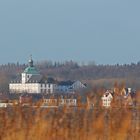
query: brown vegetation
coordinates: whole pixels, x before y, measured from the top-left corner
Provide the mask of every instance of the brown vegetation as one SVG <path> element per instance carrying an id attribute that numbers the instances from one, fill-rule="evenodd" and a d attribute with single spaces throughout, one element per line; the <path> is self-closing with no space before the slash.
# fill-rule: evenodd
<path id="1" fill-rule="evenodd" d="M 89 102 L 90 103 L 95 103 L 92 109 L 81 104 L 78 104 L 78 107 L 69 107 L 65 106 L 62 108 L 58 108 L 48 109 L 39 107 L 40 103 L 38 103 L 38 108 L 17 106 L 6 108 L 0 108 L 0 140 L 16 140 L 14 139 L 23 140 L 138 140 L 140 136 L 140 107 L 139 92 L 137 92 L 136 103 L 137 106 L 128 107 L 130 106 L 119 106 L 116 101 L 115 105 L 110 108 L 106 109 L 102 107 L 100 103 L 101 99 L 101 96 L 104 91 L 105 90 L 96 88 L 86 94 Z M 120 87 L 115 83 L 116 93 L 118 96 L 121 91 L 123 86 Z"/>
<path id="2" fill-rule="evenodd" d="M 139 80 L 133 81 L 133 77 L 134 78 L 139 76 L 139 70 L 140 64 L 134 64 L 121 66 L 117 65 L 113 66 L 98 66 L 94 65 L 84 66 L 79 66 L 74 63 L 67 63 L 63 64 L 47 65 L 46 63 L 38 64 L 38 66 L 43 74 L 53 76 L 59 79 L 80 79 L 88 81 L 92 85 L 94 85 L 95 89 L 87 94 L 90 102 L 91 100 L 94 104 L 93 110 L 88 109 L 91 107 L 83 108 L 80 107 L 76 108 L 71 108 L 49 109 L 36 108 L 15 106 L 16 107 L 6 108 L 0 109 L 0 140 L 64 140 L 139 140 L 140 134 L 140 92 L 138 92 L 136 98 L 137 102 L 137 106 L 129 108 L 120 106 L 122 105 L 120 100 L 114 101 L 112 108 L 108 109 L 101 108 L 101 96 L 105 89 L 99 89 L 97 85 L 103 85 L 107 87 L 116 87 L 116 95 L 119 96 L 120 92 L 124 86 L 124 84 L 117 85 L 116 83 L 114 86 L 114 81 L 120 81 L 120 83 L 127 81 L 126 84 L 139 87 Z M 8 91 L 8 83 L 11 78 L 15 78 L 16 74 L 21 72 L 27 66 L 16 64 L 8 64 L 0 67 L 0 91 Z M 109 81 L 108 83 L 105 81 Z"/>
<path id="3" fill-rule="evenodd" d="M 140 136 L 140 108 L 134 108 L 130 109 L 124 108 L 113 108 L 109 109 L 95 108 L 92 110 L 88 110 L 80 108 L 72 108 L 50 109 L 32 108 L 12 107 L 14 108 L 0 109 L 0 140 L 16 140 L 14 139 L 23 140 L 134 140 L 132 139 L 138 140 Z"/>

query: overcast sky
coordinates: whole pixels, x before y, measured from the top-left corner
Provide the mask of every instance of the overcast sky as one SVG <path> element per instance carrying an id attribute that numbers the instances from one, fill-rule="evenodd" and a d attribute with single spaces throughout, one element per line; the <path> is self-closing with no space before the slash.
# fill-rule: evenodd
<path id="1" fill-rule="evenodd" d="M 140 0 L 1 0 L 0 3 L 0 64 L 4 63 L 13 62 L 17 62 L 26 63 L 27 60 L 30 54 L 32 54 L 35 61 L 46 60 L 44 59 L 62 61 L 67 60 L 84 61 L 86 62 L 94 60 L 97 64 L 112 64 L 121 63 L 119 64 L 127 63 L 136 62 L 140 61 Z"/>

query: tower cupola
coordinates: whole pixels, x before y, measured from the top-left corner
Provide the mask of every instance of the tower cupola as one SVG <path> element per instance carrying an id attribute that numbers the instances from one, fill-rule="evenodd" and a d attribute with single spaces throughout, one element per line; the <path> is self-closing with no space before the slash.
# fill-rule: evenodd
<path id="1" fill-rule="evenodd" d="M 31 54 L 29 61 L 28 60 L 29 66 L 29 67 L 33 67 L 33 63 L 32 56 Z"/>

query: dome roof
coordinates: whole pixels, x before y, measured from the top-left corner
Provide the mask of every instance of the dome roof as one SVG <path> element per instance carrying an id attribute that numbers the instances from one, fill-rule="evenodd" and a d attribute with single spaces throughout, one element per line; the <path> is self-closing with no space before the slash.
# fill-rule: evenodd
<path id="1" fill-rule="evenodd" d="M 29 74 L 39 74 L 39 71 L 34 67 L 29 67 L 31 66 L 27 67 L 24 71 L 24 73 Z"/>

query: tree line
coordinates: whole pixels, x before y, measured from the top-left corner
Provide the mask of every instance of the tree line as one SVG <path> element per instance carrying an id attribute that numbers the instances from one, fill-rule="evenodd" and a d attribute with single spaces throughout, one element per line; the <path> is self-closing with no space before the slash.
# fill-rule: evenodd
<path id="1" fill-rule="evenodd" d="M 66 80 L 90 80 L 109 79 L 134 79 L 138 82 L 140 78 L 140 62 L 136 63 L 126 64 L 122 65 L 118 64 L 114 65 L 98 65 L 93 62 L 88 64 L 83 64 L 85 63 L 80 64 L 76 62 L 72 61 L 58 62 L 47 61 L 46 59 L 46 61 L 36 62 L 35 65 L 40 72 L 41 73 L 47 77 L 53 77 L 59 80 L 59 79 Z M 18 62 L 16 63 L 10 63 L 2 65 L 0 65 L 0 89 L 5 88 L 6 88 L 11 79 L 17 78 L 16 77 L 18 74 L 19 76 L 28 65 L 26 64 L 19 64 Z"/>

